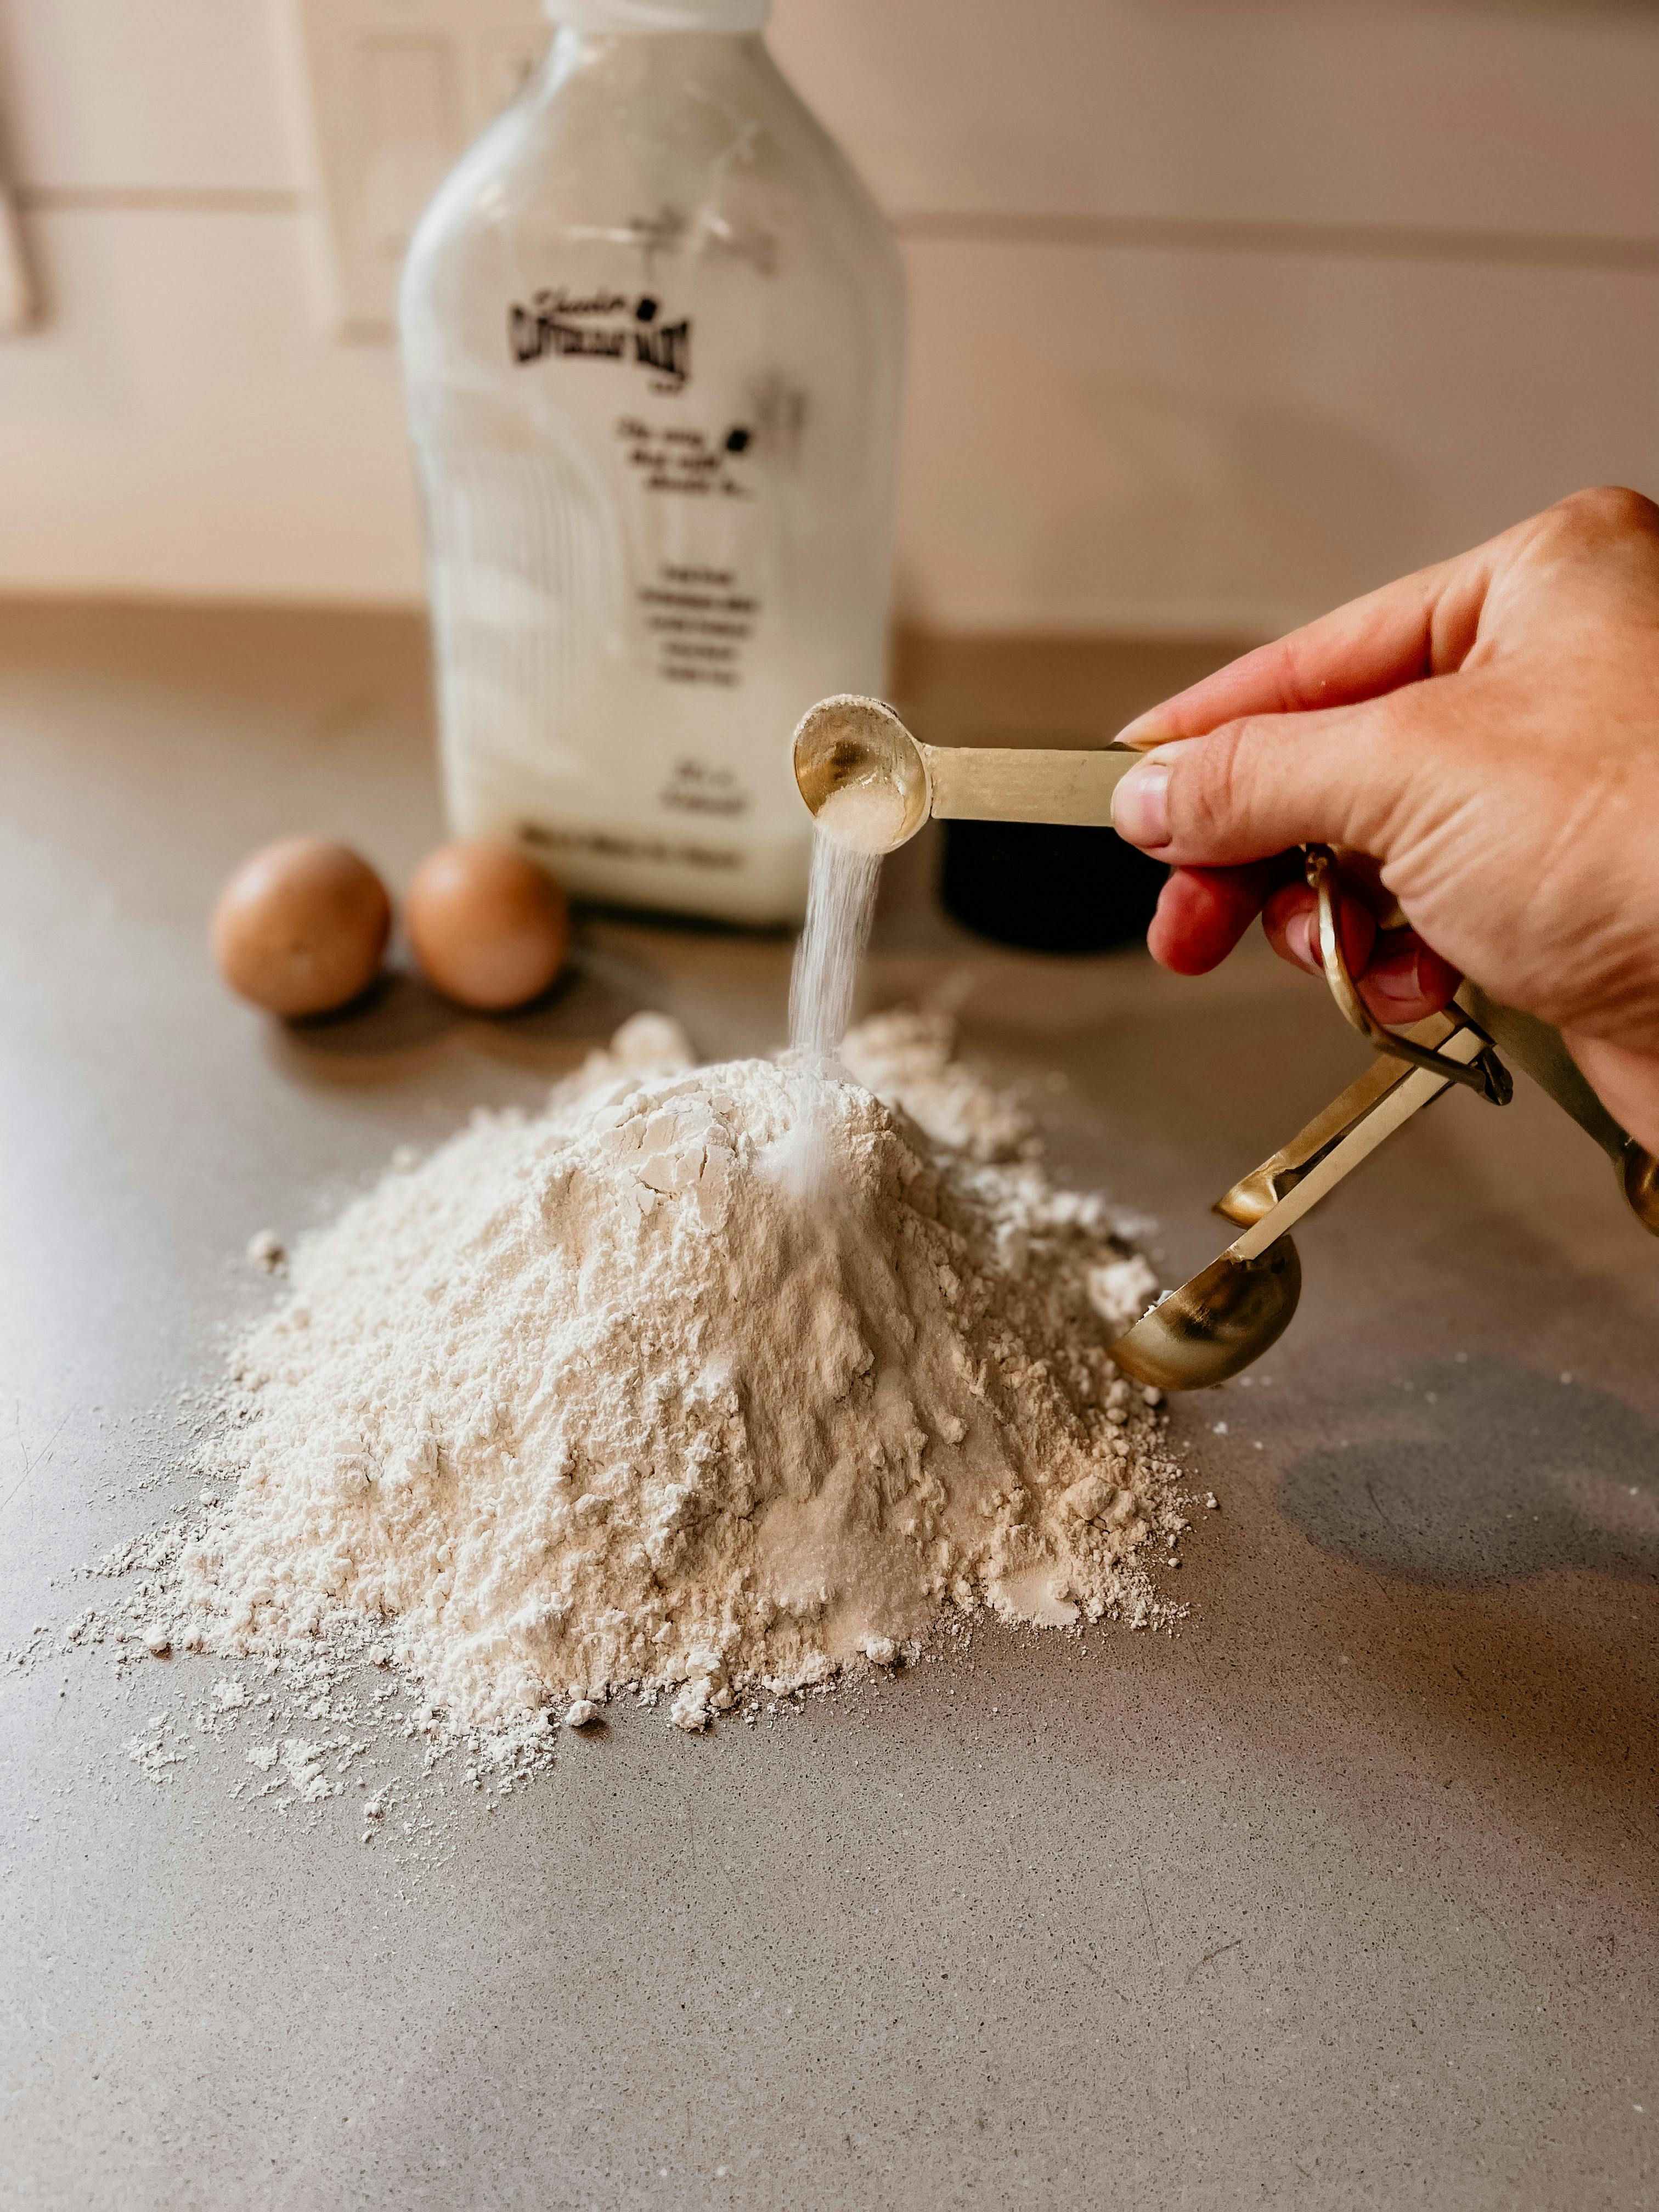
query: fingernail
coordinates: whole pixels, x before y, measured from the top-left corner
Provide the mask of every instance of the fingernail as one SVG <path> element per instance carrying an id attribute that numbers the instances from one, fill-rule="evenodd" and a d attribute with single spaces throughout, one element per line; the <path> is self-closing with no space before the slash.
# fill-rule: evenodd
<path id="1" fill-rule="evenodd" d="M 1423 995 L 1420 955 L 1413 953 L 1403 966 L 1395 962 L 1369 970 L 1364 978 L 1366 995 L 1390 1005 L 1402 1006 L 1420 999 Z"/>
<path id="2" fill-rule="evenodd" d="M 1315 939 L 1316 921 L 1314 912 L 1310 909 L 1294 914 L 1284 927 L 1284 941 L 1287 951 L 1294 960 L 1310 970 L 1317 970 L 1321 964 Z"/>
<path id="3" fill-rule="evenodd" d="M 1112 823 L 1121 836 L 1137 847 L 1153 849 L 1170 842 L 1168 788 L 1172 763 L 1156 757 L 1132 768 L 1116 785 L 1112 799 Z"/>
<path id="4" fill-rule="evenodd" d="M 1166 708 L 1161 705 L 1146 711 L 1127 725 L 1118 732 L 1113 743 L 1139 750 L 1160 743 L 1168 736 Z"/>

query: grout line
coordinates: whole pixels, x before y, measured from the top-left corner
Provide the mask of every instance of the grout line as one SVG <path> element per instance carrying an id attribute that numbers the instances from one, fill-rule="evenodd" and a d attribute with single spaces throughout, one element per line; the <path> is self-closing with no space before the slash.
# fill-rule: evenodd
<path id="1" fill-rule="evenodd" d="M 1234 252 L 1282 252 L 1366 258 L 1614 270 L 1659 274 L 1659 239 L 1269 219 L 999 213 L 989 211 L 909 212 L 892 216 L 898 235 L 909 240 Z M 294 187 L 93 186 L 19 184 L 14 200 L 24 211 L 289 214 L 306 212 L 315 204 L 312 195 Z"/>
<path id="2" fill-rule="evenodd" d="M 1448 228 L 1425 226 L 1314 222 L 1265 219 L 916 212 L 894 216 L 895 227 L 904 240 L 1089 246 L 1119 246 L 1193 251 L 1323 254 L 1339 257 L 1659 271 L 1659 239 Z"/>
<path id="3" fill-rule="evenodd" d="M 19 185 L 13 187 L 15 202 L 27 211 L 201 213 L 223 212 L 289 214 L 304 211 L 310 204 L 307 195 L 295 189 L 249 187 Z"/>

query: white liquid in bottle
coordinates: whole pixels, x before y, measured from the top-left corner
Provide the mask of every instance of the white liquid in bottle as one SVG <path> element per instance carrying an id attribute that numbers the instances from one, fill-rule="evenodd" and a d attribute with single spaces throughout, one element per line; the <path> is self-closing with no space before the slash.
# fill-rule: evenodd
<path id="1" fill-rule="evenodd" d="M 401 314 L 405 374 L 426 514 L 447 799 L 458 833 L 512 837 L 548 863 L 577 896 L 762 923 L 799 921 L 805 905 L 811 827 L 790 772 L 789 734 L 805 705 L 828 693 L 881 690 L 890 589 L 891 513 L 903 333 L 902 276 L 891 233 L 841 155 L 779 75 L 758 35 L 768 0 L 551 0 L 560 28 L 540 76 L 461 161 L 422 221 L 405 267 Z"/>

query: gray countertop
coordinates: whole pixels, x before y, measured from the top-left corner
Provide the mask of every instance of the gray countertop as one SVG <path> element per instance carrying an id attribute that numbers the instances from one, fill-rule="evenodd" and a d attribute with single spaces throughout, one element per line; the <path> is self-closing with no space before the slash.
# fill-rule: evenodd
<path id="1" fill-rule="evenodd" d="M 1623 1215 L 1602 1157 L 1529 1090 L 1504 1114 L 1455 1097 L 1396 1142 L 1303 1232 L 1304 1311 L 1261 1374 L 1177 1407 L 1174 1433 L 1222 1510 L 1199 1515 L 1178 1578 L 1192 1612 L 1175 1637 L 993 1631 L 887 1685 L 695 1741 L 631 1711 L 529 1790 L 454 1805 L 447 1856 L 359 1847 L 352 1823 L 288 1821 L 228 1799 L 234 1756 L 210 1741 L 158 1787 L 123 1755 L 137 1713 L 100 1654 L 73 1654 L 0 1676 L 0 2196 L 22 2206 L 1636 2206 L 1658 2203 L 1659 1253 Z M 458 1017 L 406 981 L 354 1021 L 285 1034 L 228 1000 L 207 968 L 202 918 L 217 880 L 251 843 L 305 826 L 356 838 L 398 881 L 438 830 L 419 630 L 397 617 L 10 608 L 0 609 L 4 1161 L 0 1309 L 0 1649 L 98 1596 L 75 1571 L 190 1496 L 178 1392 L 214 1381 L 227 1328 L 268 1294 L 237 1261 L 252 1231 L 315 1221 L 405 1139 L 430 1143 L 478 1102 L 529 1101 L 632 1009 L 667 1005 L 710 1055 L 768 1048 L 782 1030 L 788 952 L 779 940 L 592 923 L 574 981 L 547 1007 L 495 1024 Z M 1067 963 L 980 946 L 930 914 L 921 853 L 896 871 L 867 984 L 872 1001 L 948 991 L 972 1055 L 1000 1074 L 1064 1073 L 1042 1105 L 1057 1167 L 1157 1216 L 1170 1279 L 1219 1249 L 1208 1202 L 1347 1079 L 1357 1054 L 1318 991 L 1258 952 L 1186 986 L 1131 953 Z"/>

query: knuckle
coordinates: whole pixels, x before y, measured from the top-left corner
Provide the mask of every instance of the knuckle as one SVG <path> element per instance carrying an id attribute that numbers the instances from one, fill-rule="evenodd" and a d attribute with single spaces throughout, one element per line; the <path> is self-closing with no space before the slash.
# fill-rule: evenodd
<path id="1" fill-rule="evenodd" d="M 1637 537 L 1659 539 L 1659 505 L 1633 489 L 1617 485 L 1604 485 L 1580 490 L 1560 501 L 1551 510 L 1559 528 L 1570 542 L 1588 547 L 1598 547 Z"/>
<path id="2" fill-rule="evenodd" d="M 1318 647 L 1304 631 L 1286 635 L 1262 651 L 1262 674 L 1271 686 L 1271 710 L 1281 713 L 1293 711 L 1307 703 L 1321 687 L 1313 672 L 1319 661 Z"/>
<path id="3" fill-rule="evenodd" d="M 1389 856 L 1401 840 L 1403 819 L 1422 792 L 1439 783 L 1433 755 L 1437 749 L 1409 696 L 1397 693 L 1371 702 L 1369 713 L 1355 719 L 1343 792 L 1349 842 L 1382 859 Z"/>
<path id="4" fill-rule="evenodd" d="M 1220 726 L 1182 761 L 1180 773 L 1171 780 L 1170 798 L 1172 824 L 1183 845 L 1203 848 L 1228 841 L 1248 808 L 1251 781 L 1251 732 L 1258 726 L 1248 718 Z"/>

